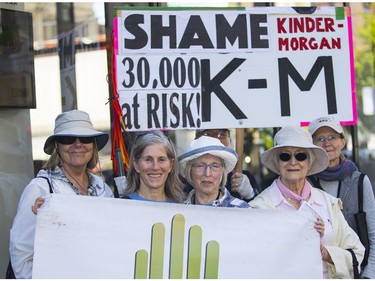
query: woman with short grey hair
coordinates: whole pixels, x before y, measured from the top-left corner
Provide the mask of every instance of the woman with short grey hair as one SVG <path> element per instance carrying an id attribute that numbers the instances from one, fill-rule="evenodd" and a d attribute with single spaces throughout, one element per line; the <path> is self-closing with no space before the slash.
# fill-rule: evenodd
<path id="1" fill-rule="evenodd" d="M 225 187 L 228 172 L 233 170 L 237 162 L 237 154 L 233 149 L 226 147 L 216 138 L 205 136 L 201 136 L 199 139 L 193 140 L 188 150 L 183 154 L 179 156 L 179 160 L 181 168 L 180 173 L 193 188 L 190 192 L 185 203 L 190 204 L 203 205 L 221 207 L 230 207 L 249 208 L 248 203 L 240 199 L 233 197 Z"/>

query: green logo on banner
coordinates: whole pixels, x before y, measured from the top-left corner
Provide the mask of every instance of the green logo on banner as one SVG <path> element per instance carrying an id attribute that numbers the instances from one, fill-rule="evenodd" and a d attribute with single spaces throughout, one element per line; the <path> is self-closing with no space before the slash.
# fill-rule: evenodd
<path id="1" fill-rule="evenodd" d="M 165 226 L 161 223 L 155 223 L 152 228 L 150 253 L 145 250 L 140 250 L 135 253 L 135 266 L 134 279 L 147 279 L 149 274 L 149 279 L 162 279 L 163 275 L 165 238 Z M 169 279 L 183 279 L 184 255 L 185 227 L 185 219 L 183 215 L 178 214 L 173 217 L 172 221 L 170 245 L 169 268 Z M 194 225 L 189 229 L 188 238 L 188 249 L 186 265 L 187 271 L 186 279 L 197 279 L 201 278 L 202 243 L 202 230 L 200 226 Z M 219 245 L 217 241 L 210 241 L 206 244 L 204 276 L 205 279 L 218 279 L 219 250 Z M 150 255 L 150 262 L 147 260 Z"/>

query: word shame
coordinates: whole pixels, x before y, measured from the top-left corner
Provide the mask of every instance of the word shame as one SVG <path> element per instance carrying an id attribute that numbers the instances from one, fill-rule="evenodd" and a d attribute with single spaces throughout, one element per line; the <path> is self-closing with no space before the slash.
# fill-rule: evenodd
<path id="1" fill-rule="evenodd" d="M 156 14 L 139 13 L 124 15 L 122 23 L 121 22 L 124 36 L 123 41 L 123 50 L 167 50 L 167 49 L 184 51 L 191 50 L 210 50 L 231 51 L 234 49 L 244 51 L 248 51 L 254 49 L 265 49 L 269 48 L 267 20 L 267 14 L 227 13 L 220 12 L 215 14 L 204 12 L 194 13 L 190 11 L 189 16 L 184 11 L 181 17 L 178 11 L 173 14 L 164 13 Z"/>

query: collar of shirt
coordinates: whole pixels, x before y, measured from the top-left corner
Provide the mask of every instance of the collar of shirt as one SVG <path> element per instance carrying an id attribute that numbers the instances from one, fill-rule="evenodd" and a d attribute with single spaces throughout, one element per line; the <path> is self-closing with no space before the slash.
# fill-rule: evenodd
<path id="1" fill-rule="evenodd" d="M 282 204 L 287 204 L 286 200 L 281 193 L 277 186 L 275 182 L 271 185 L 270 190 L 270 195 L 272 202 L 274 206 L 278 206 Z M 311 183 L 306 183 L 310 185 L 311 189 L 311 195 L 308 201 L 311 205 L 315 204 L 320 206 L 324 205 L 324 199 L 321 195 L 320 197 L 318 191 L 309 184 Z"/>
<path id="2" fill-rule="evenodd" d="M 89 180 L 88 191 L 91 196 L 97 196 L 97 189 L 100 190 L 104 188 L 104 186 L 101 186 L 97 181 L 95 177 L 90 173 L 89 174 Z M 60 180 L 69 183 L 69 181 L 65 175 L 60 167 L 56 167 L 55 169 L 46 171 L 47 175 L 48 173 L 48 178 L 53 179 Z M 78 192 L 75 189 L 76 193 Z"/>

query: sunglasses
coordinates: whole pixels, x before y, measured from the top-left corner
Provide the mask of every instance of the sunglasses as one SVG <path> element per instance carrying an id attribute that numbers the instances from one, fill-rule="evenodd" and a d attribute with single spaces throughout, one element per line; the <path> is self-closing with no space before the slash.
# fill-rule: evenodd
<path id="1" fill-rule="evenodd" d="M 86 144 L 93 143 L 95 139 L 94 137 L 82 137 L 64 136 L 58 136 L 60 137 L 56 137 L 56 141 L 61 144 L 68 145 L 72 144 L 76 141 L 77 137 L 81 143 Z"/>
<path id="2" fill-rule="evenodd" d="M 279 155 L 279 159 L 284 162 L 287 162 L 291 160 L 292 156 L 294 156 L 295 159 L 300 162 L 306 160 L 308 156 L 306 153 L 302 152 L 301 152 L 293 155 L 292 154 L 288 153 L 280 153 Z"/>

